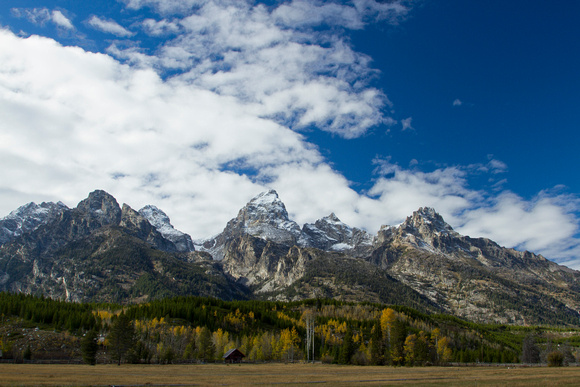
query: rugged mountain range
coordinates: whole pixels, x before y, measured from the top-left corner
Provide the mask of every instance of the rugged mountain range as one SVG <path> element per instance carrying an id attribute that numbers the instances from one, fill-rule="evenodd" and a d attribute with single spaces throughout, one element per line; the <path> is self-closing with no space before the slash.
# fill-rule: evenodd
<path id="1" fill-rule="evenodd" d="M 253 199 L 226 225 L 222 233 L 209 239 L 193 242 L 190 236 L 174 229 L 165 213 L 152 205 L 136 211 L 126 204 L 120 207 L 115 198 L 103 191 L 94 191 L 73 210 L 60 203 L 27 204 L 0 220 L 0 290 L 38 294 L 75 301 L 101 301 L 132 302 L 174 295 L 202 295 L 230 299 L 259 298 L 285 300 L 324 297 L 345 300 L 405 304 L 426 312 L 446 312 L 477 321 L 506 323 L 578 325 L 580 321 L 580 272 L 561 266 L 533 253 L 504 248 L 487 239 L 463 236 L 457 233 L 432 208 L 420 208 L 398 226 L 383 226 L 376 236 L 346 225 L 333 214 L 301 227 L 289 218 L 287 210 L 275 191 L 264 192 Z"/>

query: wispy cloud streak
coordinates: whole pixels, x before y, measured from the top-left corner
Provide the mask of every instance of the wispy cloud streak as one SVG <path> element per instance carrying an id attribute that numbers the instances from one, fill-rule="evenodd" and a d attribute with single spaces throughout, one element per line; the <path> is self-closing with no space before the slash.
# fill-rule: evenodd
<path id="1" fill-rule="evenodd" d="M 74 29 L 74 25 L 68 17 L 64 15 L 62 11 L 58 10 L 51 10 L 47 8 L 14 8 L 11 10 L 14 17 L 25 18 L 34 24 L 41 25 L 45 25 L 47 22 L 51 22 L 58 27 L 66 30 L 70 30 Z"/>
<path id="2" fill-rule="evenodd" d="M 115 21 L 111 20 L 107 20 L 94 15 L 87 20 L 88 25 L 98 30 L 103 32 L 112 34 L 121 37 L 130 37 L 134 35 L 134 33 L 128 30 L 119 24 Z"/>

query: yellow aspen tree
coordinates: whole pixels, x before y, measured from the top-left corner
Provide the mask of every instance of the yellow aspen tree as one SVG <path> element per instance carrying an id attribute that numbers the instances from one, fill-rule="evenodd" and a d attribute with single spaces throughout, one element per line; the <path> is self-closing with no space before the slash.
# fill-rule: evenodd
<path id="1" fill-rule="evenodd" d="M 293 344 L 298 344 L 300 341 L 300 337 L 298 332 L 295 327 L 292 327 L 291 334 L 291 340 Z"/>
<path id="2" fill-rule="evenodd" d="M 363 342 L 362 342 L 358 350 L 362 355 L 364 360 L 363 364 L 368 364 L 369 360 L 371 357 L 370 345 L 368 346 Z"/>
<path id="3" fill-rule="evenodd" d="M 164 349 L 164 347 L 163 342 L 161 342 L 156 345 L 156 354 L 157 360 L 159 363 L 163 355 Z"/>
<path id="4" fill-rule="evenodd" d="M 280 333 L 280 337 L 278 351 L 279 349 L 278 355 L 280 360 L 288 360 L 289 352 L 291 348 L 292 344 L 292 337 L 291 332 L 289 329 L 285 329 Z"/>
<path id="5" fill-rule="evenodd" d="M 445 363 L 450 361 L 452 356 L 452 351 L 450 347 L 449 348 L 450 340 L 450 339 L 444 336 L 438 340 L 437 351 L 438 357 L 440 362 Z"/>
<path id="6" fill-rule="evenodd" d="M 261 347 L 263 354 L 263 359 L 266 360 L 271 360 L 274 356 L 274 347 L 276 347 L 271 344 L 276 341 L 276 340 L 275 336 L 271 333 L 267 332 L 264 332 L 261 337 Z"/>
<path id="7" fill-rule="evenodd" d="M 213 334 L 213 340 L 215 348 L 215 355 L 217 359 L 221 359 L 224 353 L 224 334 L 223 330 L 220 328 L 215 332 Z"/>
<path id="8" fill-rule="evenodd" d="M 383 310 L 380 319 L 381 329 L 386 339 L 387 348 L 390 348 L 391 344 L 391 334 L 392 328 L 397 318 L 397 312 L 390 308 L 388 308 Z"/>
<path id="9" fill-rule="evenodd" d="M 225 353 L 229 350 L 235 348 L 235 342 L 234 342 L 230 339 L 230 335 L 229 332 L 226 331 L 224 334 L 223 339 L 224 353 Z"/>
<path id="10" fill-rule="evenodd" d="M 259 360 L 258 357 L 258 347 L 257 345 L 253 345 L 254 343 L 254 339 L 252 339 L 252 343 L 251 348 L 247 353 L 246 351 L 247 359 L 247 360 L 251 361 L 255 361 Z"/>
<path id="11" fill-rule="evenodd" d="M 254 339 L 252 352 L 255 353 L 253 357 L 253 360 L 263 361 L 265 358 L 262 343 L 263 341 L 261 336 L 255 336 Z"/>
<path id="12" fill-rule="evenodd" d="M 412 334 L 408 336 L 405 340 L 403 348 L 404 348 L 404 353 L 405 361 L 407 365 L 411 366 L 414 364 L 415 358 L 415 349 L 417 338 L 416 334 Z"/>
<path id="13" fill-rule="evenodd" d="M 241 340 L 240 347 L 240 351 L 248 356 L 249 356 L 250 353 L 252 349 L 252 340 L 250 336 L 244 335 Z"/>

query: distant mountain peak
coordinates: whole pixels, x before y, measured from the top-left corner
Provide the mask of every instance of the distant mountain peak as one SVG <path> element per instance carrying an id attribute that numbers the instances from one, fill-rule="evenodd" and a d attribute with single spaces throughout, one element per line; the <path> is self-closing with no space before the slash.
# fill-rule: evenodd
<path id="1" fill-rule="evenodd" d="M 24 205 L 13 211 L 7 216 L 2 220 L 20 218 L 24 216 L 38 215 L 49 212 L 54 209 L 58 210 L 69 209 L 66 205 L 60 201 L 56 203 L 50 202 L 43 202 L 39 205 L 34 202 L 31 202 Z"/>
<path id="2" fill-rule="evenodd" d="M 324 216 L 321 220 L 331 223 L 342 223 L 340 219 L 336 216 L 334 212 L 329 215 L 325 217 Z"/>
<path id="3" fill-rule="evenodd" d="M 150 222 L 150 223 L 156 227 L 165 225 L 170 224 L 170 219 L 164 211 L 153 205 L 147 205 L 142 208 L 138 211 L 141 215 L 146 217 Z"/>
<path id="4" fill-rule="evenodd" d="M 435 209 L 431 207 L 421 207 L 414 213 L 422 214 L 420 215 L 431 217 L 441 217 Z"/>
<path id="5" fill-rule="evenodd" d="M 436 210 L 430 207 L 421 207 L 410 216 L 406 220 L 403 224 L 403 228 L 414 228 L 422 233 L 446 233 L 453 232 L 453 229 L 443 218 Z"/>
<path id="6" fill-rule="evenodd" d="M 174 243 L 178 251 L 193 251 L 195 250 L 193 242 L 190 236 L 174 228 L 165 212 L 153 205 L 147 205 L 139 210 L 139 214 L 149 221 L 163 237 Z"/>
<path id="7" fill-rule="evenodd" d="M 240 210 L 236 219 L 243 223 L 243 227 L 252 227 L 252 224 L 257 223 L 269 223 L 276 224 L 280 221 L 288 221 L 289 219 L 288 213 L 284 204 L 280 199 L 276 191 L 271 190 L 266 192 L 263 192 L 253 198 Z"/>
<path id="8" fill-rule="evenodd" d="M 299 225 L 290 219 L 284 203 L 280 199 L 276 190 L 270 190 L 261 193 L 254 197 L 239 211 L 237 216 L 229 221 L 223 231 L 214 238 L 204 241 L 199 249 L 203 249 L 211 253 L 214 259 L 220 260 L 224 258 L 224 247 L 227 242 L 242 235 L 247 234 L 261 239 L 278 243 L 283 245 L 290 246 L 296 244 L 301 232 Z"/>
<path id="9" fill-rule="evenodd" d="M 116 199 L 108 193 L 102 190 L 95 190 L 89 194 L 89 196 L 78 204 L 76 209 L 89 215 L 89 217 L 97 219 L 102 225 L 109 224 L 117 224 L 121 221 L 122 211 Z"/>
<path id="10" fill-rule="evenodd" d="M 372 245 L 372 237 L 364 231 L 351 227 L 340 220 L 335 213 L 331 214 L 318 220 L 313 224 L 305 224 L 302 229 L 302 233 L 299 240 L 299 245 L 306 247 L 315 247 L 323 250 L 336 251 L 354 250 L 360 247 L 366 248 Z"/>
<path id="11" fill-rule="evenodd" d="M 80 202 L 78 207 L 82 207 L 94 210 L 97 210 L 101 208 L 103 204 L 108 203 L 114 203 L 118 205 L 117 201 L 112 195 L 107 192 L 103 190 L 96 190 L 89 193 L 88 197 Z"/>
<path id="12" fill-rule="evenodd" d="M 253 203 L 257 205 L 261 204 L 265 204 L 273 202 L 280 201 L 279 196 L 276 190 L 270 189 L 270 190 L 262 192 L 255 196 L 255 197 L 251 199 L 250 203 Z"/>
<path id="13" fill-rule="evenodd" d="M 245 211 L 250 214 L 259 214 L 261 217 L 265 214 L 269 214 L 268 218 L 279 218 L 288 219 L 288 213 L 284 204 L 280 199 L 278 193 L 274 190 L 268 190 L 270 191 L 263 192 L 252 198 L 240 212 Z"/>
<path id="14" fill-rule="evenodd" d="M 13 239 L 24 233 L 32 231 L 48 221 L 55 215 L 69 209 L 66 205 L 60 201 L 56 203 L 50 202 L 43 202 L 39 205 L 33 202 L 24 205 L 13 211 L 4 218 L 0 220 L 0 245 Z"/>
<path id="15" fill-rule="evenodd" d="M 288 213 L 284 204 L 279 197 L 275 190 L 269 190 L 258 195 L 251 200 L 245 207 L 241 209 L 236 219 L 238 224 L 243 228 L 246 233 L 266 239 L 281 243 L 294 244 L 300 233 L 300 228 L 297 223 L 289 219 Z"/>

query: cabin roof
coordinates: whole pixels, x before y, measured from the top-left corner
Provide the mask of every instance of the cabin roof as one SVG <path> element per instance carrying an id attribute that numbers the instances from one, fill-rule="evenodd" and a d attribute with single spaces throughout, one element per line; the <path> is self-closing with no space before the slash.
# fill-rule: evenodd
<path id="1" fill-rule="evenodd" d="M 223 355 L 223 358 L 226 358 L 230 356 L 236 352 L 237 352 L 243 357 L 245 357 L 245 355 L 240 351 L 236 348 L 230 350 Z"/>

